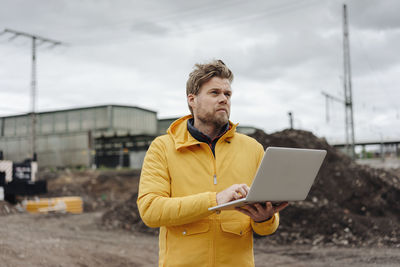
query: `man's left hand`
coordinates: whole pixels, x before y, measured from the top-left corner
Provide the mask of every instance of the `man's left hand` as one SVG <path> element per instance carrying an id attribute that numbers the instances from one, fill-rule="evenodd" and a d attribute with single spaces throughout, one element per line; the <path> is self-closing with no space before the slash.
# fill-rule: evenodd
<path id="1" fill-rule="evenodd" d="M 277 206 L 273 206 L 271 202 L 267 202 L 266 201 L 265 206 L 260 204 L 261 203 L 257 203 L 250 205 L 248 205 L 235 209 L 247 215 L 256 222 L 263 222 L 268 220 L 271 219 L 274 214 L 284 209 L 289 205 L 288 202 L 284 202 Z"/>

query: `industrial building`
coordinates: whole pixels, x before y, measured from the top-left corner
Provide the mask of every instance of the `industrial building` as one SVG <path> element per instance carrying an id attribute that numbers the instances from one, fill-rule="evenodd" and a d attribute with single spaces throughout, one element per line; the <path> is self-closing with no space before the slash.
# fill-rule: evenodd
<path id="1" fill-rule="evenodd" d="M 88 107 L 36 113 L 36 152 L 39 167 L 91 166 L 122 167 L 140 168 L 146 151 L 154 137 L 158 135 L 157 120 L 157 112 L 133 106 L 111 105 Z M 5 159 L 17 162 L 31 157 L 31 118 L 30 114 L 23 114 L 14 116 L 0 117 L 0 149 L 3 153 Z"/>

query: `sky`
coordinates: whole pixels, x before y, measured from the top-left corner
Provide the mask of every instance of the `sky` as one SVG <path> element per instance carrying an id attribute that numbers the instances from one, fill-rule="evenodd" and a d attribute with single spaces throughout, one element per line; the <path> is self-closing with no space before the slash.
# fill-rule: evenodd
<path id="1" fill-rule="evenodd" d="M 343 143 L 345 139 L 345 110 L 343 102 L 330 100 L 326 108 L 325 92 L 339 99 L 344 99 L 343 78 L 343 4 L 347 5 L 348 13 L 355 137 L 356 141 L 400 140 L 400 55 L 399 51 L 400 43 L 400 0 L 353 0 L 347 1 L 325 0 L 256 0 L 242 1 L 236 0 L 204 1 L 174 0 L 137 1 L 133 0 L 34 0 L 3 0 L 0 12 L 0 64 L 0 117 L 30 112 L 31 54 L 32 39 L 3 32 L 6 28 L 62 42 L 62 45 L 52 46 L 49 42 L 37 45 L 37 96 L 36 112 L 109 104 L 132 105 L 156 111 L 159 118 L 179 117 L 189 113 L 186 100 L 186 81 L 195 63 L 205 63 L 215 59 L 222 59 L 234 73 L 231 120 L 243 126 L 253 126 L 272 133 L 289 127 L 288 112 L 292 112 L 294 128 L 310 131 L 332 143 Z"/>

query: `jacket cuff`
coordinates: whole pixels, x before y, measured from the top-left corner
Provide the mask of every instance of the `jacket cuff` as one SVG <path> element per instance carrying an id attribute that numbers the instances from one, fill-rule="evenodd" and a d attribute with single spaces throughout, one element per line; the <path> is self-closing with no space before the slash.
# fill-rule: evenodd
<path id="1" fill-rule="evenodd" d="M 208 207 L 212 207 L 217 206 L 216 194 L 218 193 L 214 192 L 210 192 L 209 196 L 210 198 L 210 206 Z"/>
<path id="2" fill-rule="evenodd" d="M 275 232 L 277 229 L 279 225 L 279 213 L 275 213 L 273 217 L 272 215 L 272 218 L 264 222 L 257 223 L 252 220 L 251 221 L 251 225 L 254 231 L 259 235 L 269 235 Z"/>

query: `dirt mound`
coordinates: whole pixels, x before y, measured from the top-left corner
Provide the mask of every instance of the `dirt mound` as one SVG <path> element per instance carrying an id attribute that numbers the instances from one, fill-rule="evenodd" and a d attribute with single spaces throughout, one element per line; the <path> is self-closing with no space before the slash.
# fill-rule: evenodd
<path id="1" fill-rule="evenodd" d="M 55 175 L 51 172 L 44 172 L 39 175 L 41 179 L 46 179 L 48 182 L 48 193 L 44 197 L 71 196 L 78 196 L 82 197 L 84 204 L 84 211 L 94 211 L 103 210 L 111 207 L 117 203 L 128 200 L 138 189 L 138 184 L 140 173 L 138 170 L 105 170 L 107 171 L 97 170 L 73 171 L 66 170 Z"/>
<path id="2" fill-rule="evenodd" d="M 308 244 L 331 243 L 338 245 L 387 245 L 391 246 L 400 244 L 400 208 L 398 204 L 400 200 L 400 179 L 394 173 L 359 165 L 355 163 L 347 156 L 329 145 L 325 139 L 317 138 L 310 132 L 295 130 L 285 130 L 269 135 L 257 130 L 253 135 L 265 148 L 269 146 L 278 146 L 304 148 L 326 149 L 328 153 L 309 195 L 305 201 L 291 204 L 281 215 L 281 225 L 278 232 L 272 237 L 265 239 L 267 242 Z"/>
<path id="3" fill-rule="evenodd" d="M 157 234 L 159 229 L 151 228 L 147 227 L 143 222 L 140 217 L 136 202 L 138 194 L 136 193 L 127 201 L 123 203 L 119 203 L 113 206 L 107 211 L 103 214 L 102 218 L 101 223 L 106 229 L 116 229 L 121 228 L 125 230 L 134 231 Z"/>
<path id="4" fill-rule="evenodd" d="M 52 171 L 46 170 L 39 172 L 38 177 L 41 180 L 47 180 L 47 185 L 48 193 L 43 195 L 37 196 L 41 198 L 48 197 L 80 196 L 83 200 L 85 212 L 98 211 L 103 211 L 120 203 L 129 200 L 133 194 L 137 193 L 140 173 L 140 170 L 85 170 L 83 171 L 66 169 L 61 171 Z M 19 204 L 13 205 L 5 201 L 0 201 L 0 216 L 8 215 L 20 212 L 24 212 L 22 205 L 23 199 L 34 199 L 37 197 L 18 197 Z"/>

